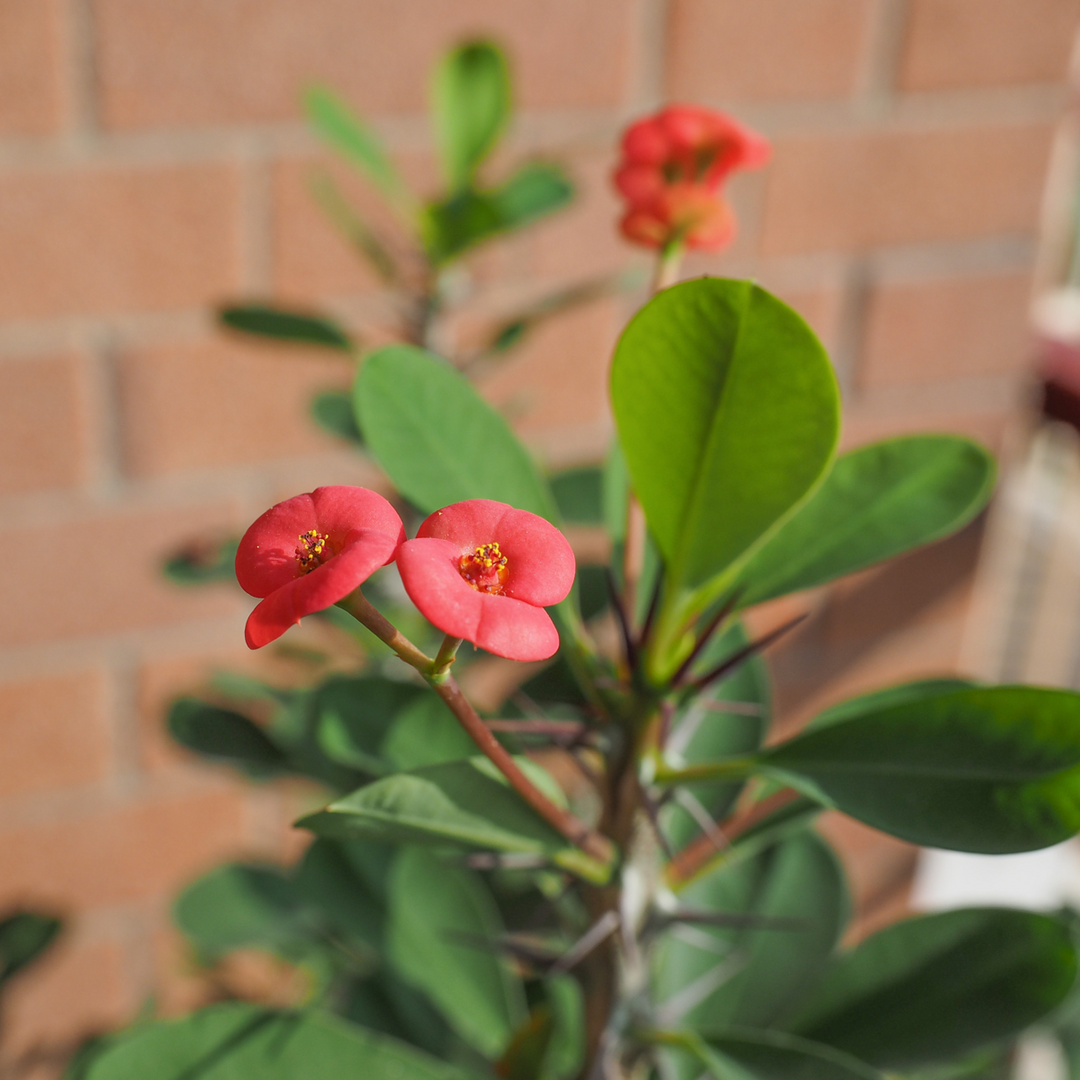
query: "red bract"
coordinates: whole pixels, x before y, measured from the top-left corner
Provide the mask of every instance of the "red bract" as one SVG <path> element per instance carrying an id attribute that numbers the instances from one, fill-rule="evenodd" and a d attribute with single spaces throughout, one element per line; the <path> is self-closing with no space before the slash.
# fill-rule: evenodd
<path id="1" fill-rule="evenodd" d="M 245 635 L 249 648 L 259 648 L 275 640 L 304 616 L 325 609 L 348 595 L 380 567 L 392 560 L 405 535 L 400 517 L 386 499 L 369 489 L 347 486 L 328 486 L 281 502 L 259 517 L 249 528 L 239 544 L 235 564 L 237 580 L 246 593 L 263 599 L 247 620 Z"/>
<path id="2" fill-rule="evenodd" d="M 420 526 L 415 539 L 403 543 L 396 558 L 404 587 L 423 615 L 443 633 L 465 639 L 492 653 L 510 659 L 528 661 L 547 659 L 559 649 L 559 635 L 544 607 L 558 603 L 570 592 L 575 576 L 575 559 L 569 544 L 559 530 L 537 515 L 491 500 L 467 500 L 435 512 Z"/>
<path id="3" fill-rule="evenodd" d="M 623 235 L 635 242 L 658 248 L 679 241 L 689 248 L 716 250 L 730 243 L 735 234 L 735 219 L 721 192 L 722 184 L 735 169 L 760 167 L 769 159 L 770 149 L 768 142 L 727 115 L 695 106 L 671 106 L 630 126 L 623 136 L 622 160 L 615 174 L 615 185 L 629 203 L 621 224 Z"/>

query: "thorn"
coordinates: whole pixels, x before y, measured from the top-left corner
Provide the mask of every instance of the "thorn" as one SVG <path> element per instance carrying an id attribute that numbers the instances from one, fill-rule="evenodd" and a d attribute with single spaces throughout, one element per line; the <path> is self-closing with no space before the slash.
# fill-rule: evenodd
<path id="1" fill-rule="evenodd" d="M 610 568 L 605 568 L 605 577 L 608 588 L 610 600 L 620 628 L 627 663 L 631 671 L 636 669 L 638 660 L 637 647 L 633 637 L 629 622 L 629 616 L 623 605 L 623 601 L 619 594 L 614 576 Z"/>
<path id="2" fill-rule="evenodd" d="M 730 846 L 730 842 L 721 829 L 699 800 L 687 788 L 675 786 L 671 789 L 674 793 L 674 798 L 679 804 L 695 821 L 712 844 L 717 852 L 723 852 Z"/>
<path id="3" fill-rule="evenodd" d="M 709 672 L 689 683 L 690 688 L 698 691 L 732 673 L 754 655 L 763 651 L 785 634 L 808 617 L 808 613 L 803 613 L 790 620 L 775 630 L 748 644 Z"/>
<path id="4" fill-rule="evenodd" d="M 546 866 L 548 862 L 545 858 L 527 853 L 520 853 L 476 852 L 465 856 L 464 864 L 474 869 L 531 869 Z"/>
<path id="5" fill-rule="evenodd" d="M 620 923 L 620 915 L 614 911 L 608 911 L 565 953 L 552 965 L 549 973 L 553 975 L 566 973 L 579 963 L 617 929 Z"/>
<path id="6" fill-rule="evenodd" d="M 730 595 L 700 634 L 691 652 L 675 673 L 671 680 L 673 685 L 679 685 L 714 633 L 721 624 L 734 610 L 745 589 L 739 588 Z"/>
<path id="7" fill-rule="evenodd" d="M 750 702 L 739 702 L 711 699 L 711 700 L 695 702 L 695 706 L 709 711 L 740 715 L 761 717 L 764 712 L 762 705 Z"/>

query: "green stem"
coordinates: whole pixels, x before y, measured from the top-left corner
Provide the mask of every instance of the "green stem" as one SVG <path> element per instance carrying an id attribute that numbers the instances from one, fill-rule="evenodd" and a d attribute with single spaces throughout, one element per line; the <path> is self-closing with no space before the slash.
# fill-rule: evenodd
<path id="1" fill-rule="evenodd" d="M 753 774 L 758 763 L 758 759 L 752 756 L 730 758 L 673 769 L 658 763 L 653 779 L 654 783 L 673 784 L 707 780 L 746 779 Z"/>
<path id="2" fill-rule="evenodd" d="M 680 239 L 675 239 L 667 243 L 660 251 L 655 268 L 651 291 L 653 295 L 673 285 L 677 280 L 683 254 L 683 246 Z"/>
<path id="3" fill-rule="evenodd" d="M 430 679 L 435 682 L 440 682 L 446 679 L 463 639 L 447 634 L 434 661 Z"/>

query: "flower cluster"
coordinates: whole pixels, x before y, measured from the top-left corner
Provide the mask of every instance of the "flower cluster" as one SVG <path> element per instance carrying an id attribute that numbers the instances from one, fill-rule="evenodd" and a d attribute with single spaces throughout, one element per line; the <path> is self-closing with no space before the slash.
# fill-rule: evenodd
<path id="1" fill-rule="evenodd" d="M 705 250 L 718 250 L 732 241 L 737 228 L 734 215 L 721 190 L 727 177 L 736 169 L 761 167 L 771 155 L 768 141 L 725 114 L 695 106 L 671 106 L 628 127 L 622 140 L 622 158 L 614 177 L 615 185 L 629 203 L 620 225 L 625 238 L 652 248 L 665 248 L 674 243 Z"/>
<path id="2" fill-rule="evenodd" d="M 399 515 L 381 495 L 359 487 L 324 487 L 282 502 L 261 516 L 245 533 L 236 556 L 237 579 L 246 592 L 262 599 L 247 621 L 246 637 L 249 647 L 258 648 L 273 641 L 302 618 L 346 598 L 378 568 L 396 559 L 406 591 L 423 615 L 439 629 L 505 658 L 528 661 L 550 658 L 559 648 L 558 632 L 544 608 L 564 600 L 573 585 L 576 567 L 573 552 L 561 531 L 539 516 L 490 500 L 468 500 L 435 512 L 420 527 L 414 540 L 407 540 Z"/>

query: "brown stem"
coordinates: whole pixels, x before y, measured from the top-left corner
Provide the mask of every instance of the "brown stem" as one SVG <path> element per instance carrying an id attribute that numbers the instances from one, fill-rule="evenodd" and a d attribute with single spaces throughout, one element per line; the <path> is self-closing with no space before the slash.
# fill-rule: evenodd
<path id="1" fill-rule="evenodd" d="M 644 568 L 646 533 L 646 522 L 643 510 L 634 492 L 628 491 L 622 571 L 623 582 L 622 605 L 631 626 L 635 619 L 637 585 Z"/>
<path id="2" fill-rule="evenodd" d="M 614 848 L 607 838 L 593 831 L 570 812 L 556 805 L 531 782 L 477 714 L 452 677 L 397 630 L 357 589 L 339 604 L 395 651 L 400 658 L 418 671 L 450 709 L 477 746 L 500 771 L 514 790 L 562 835 L 594 859 L 609 865 L 614 857 Z"/>

